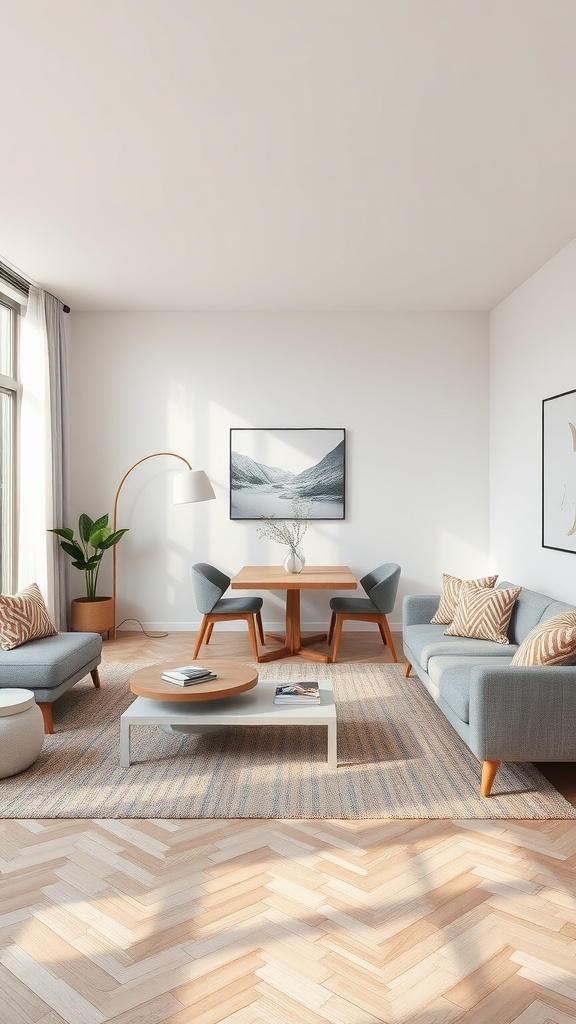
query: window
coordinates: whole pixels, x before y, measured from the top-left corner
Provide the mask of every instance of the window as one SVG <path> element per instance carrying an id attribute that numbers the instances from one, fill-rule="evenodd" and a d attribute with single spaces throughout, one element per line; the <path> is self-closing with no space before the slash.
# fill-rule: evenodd
<path id="1" fill-rule="evenodd" d="M 16 521 L 16 495 L 15 491 L 17 419 L 19 388 L 17 377 L 17 341 L 20 309 L 19 305 L 0 292 L 0 585 L 2 592 L 13 592 L 15 583 Z"/>

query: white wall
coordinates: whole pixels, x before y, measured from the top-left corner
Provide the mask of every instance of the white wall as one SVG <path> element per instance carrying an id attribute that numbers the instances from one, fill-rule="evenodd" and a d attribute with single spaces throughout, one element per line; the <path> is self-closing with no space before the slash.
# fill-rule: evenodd
<path id="1" fill-rule="evenodd" d="M 196 560 L 209 560 L 231 575 L 244 564 L 280 563 L 286 549 L 257 537 L 256 524 L 229 521 L 229 431 L 231 427 L 345 427 L 347 432 L 347 520 L 311 523 L 303 545 L 308 564 L 348 564 L 358 576 L 386 560 L 400 562 L 403 573 L 392 625 L 399 626 L 404 592 L 438 592 L 443 570 L 467 577 L 488 571 L 488 316 L 479 314 L 72 314 L 69 326 L 73 519 L 83 510 L 94 516 L 111 511 L 115 490 L 126 469 L 145 454 L 170 449 L 207 471 L 216 489 L 217 502 L 173 507 L 170 492 L 173 474 L 184 467 L 174 459 L 152 459 L 137 468 L 125 483 L 119 500 L 118 525 L 131 528 L 118 549 L 118 619 L 134 615 L 150 629 L 196 629 L 198 618 L 189 583 L 189 567 Z M 303 598 L 302 623 L 313 629 L 326 626 L 330 593 Z M 265 595 L 264 617 L 268 628 L 280 628 L 283 618 L 282 595 Z M 110 591 L 111 557 L 106 557 L 100 594 Z M 79 574 L 72 570 L 75 596 L 81 592 Z"/>
<path id="2" fill-rule="evenodd" d="M 574 554 L 542 548 L 541 543 L 541 433 L 542 399 L 576 388 L 576 244 L 575 240 L 525 282 L 491 313 L 491 413 L 491 559 L 496 571 L 508 580 L 576 604 L 576 559 Z"/>

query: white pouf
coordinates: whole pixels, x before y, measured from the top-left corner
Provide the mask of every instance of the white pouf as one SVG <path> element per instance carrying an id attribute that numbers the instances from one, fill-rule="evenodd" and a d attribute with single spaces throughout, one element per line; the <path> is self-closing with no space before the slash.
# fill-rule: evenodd
<path id="1" fill-rule="evenodd" d="M 41 752 L 44 740 L 43 716 L 35 701 L 34 693 L 30 690 L 15 688 L 0 688 L 0 778 L 5 778 L 16 774 L 28 768 L 37 758 Z"/>

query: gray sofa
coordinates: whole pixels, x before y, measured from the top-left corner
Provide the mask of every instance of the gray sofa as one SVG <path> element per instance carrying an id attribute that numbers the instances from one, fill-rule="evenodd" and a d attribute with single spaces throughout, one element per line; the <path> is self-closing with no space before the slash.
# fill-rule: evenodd
<path id="1" fill-rule="evenodd" d="M 90 672 L 95 688 L 100 686 L 98 667 L 101 661 L 102 639 L 101 634 L 76 632 L 65 632 L 27 642 L 9 651 L 0 650 L 0 688 L 14 687 L 32 690 L 43 715 L 45 733 L 53 734 L 52 703 Z"/>
<path id="2" fill-rule="evenodd" d="M 502 761 L 576 761 L 576 717 L 574 710 L 576 695 L 576 666 L 511 666 L 510 662 L 519 645 L 535 625 L 574 607 L 533 591 L 522 589 L 514 608 L 508 630 L 509 646 L 490 641 L 443 635 L 446 625 L 435 625 L 430 622 L 438 606 L 440 595 L 414 595 L 405 597 L 403 603 L 403 649 L 408 662 L 405 675 L 415 672 L 447 719 L 482 764 L 481 796 L 489 796 L 498 767 Z M 502 581 L 498 587 L 510 588 L 518 585 Z"/>

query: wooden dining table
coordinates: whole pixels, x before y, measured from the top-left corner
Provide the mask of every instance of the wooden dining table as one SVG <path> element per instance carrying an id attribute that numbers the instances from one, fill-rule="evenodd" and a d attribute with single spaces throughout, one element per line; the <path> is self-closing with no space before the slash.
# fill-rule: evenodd
<path id="1" fill-rule="evenodd" d="M 302 635 L 300 617 L 300 600 L 302 590 L 348 590 L 357 588 L 357 581 L 351 570 L 346 566 L 309 566 L 305 565 L 300 573 L 290 573 L 282 566 L 244 566 L 231 581 L 231 588 L 247 590 L 278 590 L 286 592 L 285 611 L 285 636 L 280 636 L 274 633 L 266 633 L 267 637 L 280 642 L 282 646 L 259 656 L 258 662 L 267 662 L 298 655 L 309 660 L 324 662 L 330 662 L 330 654 L 309 650 L 309 645 L 324 642 L 327 638 L 327 633 L 321 633 Z"/>

